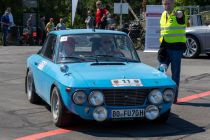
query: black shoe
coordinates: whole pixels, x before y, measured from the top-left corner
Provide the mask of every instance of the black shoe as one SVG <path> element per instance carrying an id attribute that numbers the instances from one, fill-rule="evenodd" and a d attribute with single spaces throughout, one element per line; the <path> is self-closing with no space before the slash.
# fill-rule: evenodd
<path id="1" fill-rule="evenodd" d="M 173 102 L 173 104 L 177 104 L 177 98 L 175 98 Z"/>

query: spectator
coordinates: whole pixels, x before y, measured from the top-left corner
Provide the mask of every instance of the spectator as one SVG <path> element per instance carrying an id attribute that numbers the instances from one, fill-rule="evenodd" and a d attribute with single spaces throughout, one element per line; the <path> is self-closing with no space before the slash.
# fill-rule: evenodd
<path id="1" fill-rule="evenodd" d="M 63 21 L 64 21 L 63 18 L 60 18 L 60 22 L 57 24 L 56 29 L 57 30 L 66 30 L 66 27 Z"/>
<path id="2" fill-rule="evenodd" d="M 89 9 L 87 13 L 88 15 L 85 21 L 86 25 L 86 28 L 89 29 L 93 28 L 94 24 L 94 16 L 93 18 L 92 13 Z"/>
<path id="3" fill-rule="evenodd" d="M 39 27 L 40 33 L 41 44 L 43 44 L 46 37 L 45 30 L 45 16 L 41 16 L 39 23 Z"/>
<path id="4" fill-rule="evenodd" d="M 116 21 L 113 16 L 112 14 L 108 14 L 107 19 L 107 29 L 111 30 L 115 30 L 116 26 Z"/>
<path id="5" fill-rule="evenodd" d="M 3 35 L 3 46 L 7 46 L 7 41 L 8 29 L 10 25 L 9 14 L 10 13 L 6 10 L 4 14 L 1 18 L 1 24 Z"/>
<path id="6" fill-rule="evenodd" d="M 15 26 L 15 25 L 12 13 L 11 12 L 11 7 L 8 7 L 7 10 L 9 14 L 9 18 L 10 24 L 9 29 L 14 26 Z"/>
<path id="7" fill-rule="evenodd" d="M 2 16 L 0 14 L 0 33 L 2 30 L 2 25 L 1 20 Z"/>
<path id="8" fill-rule="evenodd" d="M 27 26 L 29 37 L 29 43 L 32 43 L 32 36 L 33 28 L 33 24 L 32 20 L 33 16 L 31 13 L 27 21 Z"/>
<path id="9" fill-rule="evenodd" d="M 33 25 L 32 20 L 33 15 L 31 13 L 29 17 L 27 20 L 27 24 L 26 24 L 29 31 L 29 35 L 30 34 L 32 33 L 32 29 Z"/>
<path id="10" fill-rule="evenodd" d="M 107 15 L 109 12 L 107 9 L 102 6 L 102 2 L 100 0 L 96 2 L 97 11 L 96 12 L 96 28 L 103 29 L 105 29 L 106 25 L 107 25 L 107 23 L 106 19 Z"/>
<path id="11" fill-rule="evenodd" d="M 49 32 L 54 30 L 55 26 L 54 28 L 54 21 L 53 23 L 54 19 L 52 18 L 51 17 L 45 28 L 47 34 L 47 36 Z"/>
<path id="12" fill-rule="evenodd" d="M 176 0 L 163 0 L 162 2 L 165 10 L 162 14 L 160 21 L 161 34 L 160 41 L 161 44 L 159 52 L 159 56 L 163 55 L 165 59 L 159 59 L 160 64 L 160 68 L 158 69 L 162 69 L 161 66 L 164 66 L 165 72 L 170 63 L 171 65 L 172 79 L 174 80 L 177 86 L 175 93 L 174 103 L 177 103 L 178 92 L 179 88 L 180 77 L 181 67 L 181 59 L 184 52 L 186 48 L 186 30 L 185 32 L 186 25 L 184 12 L 180 10 L 181 11 L 174 11 L 175 1 Z"/>

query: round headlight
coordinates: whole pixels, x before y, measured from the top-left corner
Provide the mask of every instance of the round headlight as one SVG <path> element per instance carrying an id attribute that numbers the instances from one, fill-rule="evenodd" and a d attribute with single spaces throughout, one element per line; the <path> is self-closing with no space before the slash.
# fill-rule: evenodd
<path id="1" fill-rule="evenodd" d="M 99 106 L 101 107 L 96 107 L 93 112 L 93 116 L 95 120 L 100 122 L 105 120 L 107 117 L 107 110 L 103 107 Z"/>
<path id="2" fill-rule="evenodd" d="M 172 102 L 174 98 L 174 91 L 172 89 L 168 89 L 164 91 L 163 95 L 163 99 L 167 102 Z"/>
<path id="3" fill-rule="evenodd" d="M 145 117 L 150 120 L 152 120 L 156 119 L 159 115 L 159 110 L 157 106 L 153 105 L 150 105 L 146 108 L 145 113 Z"/>
<path id="4" fill-rule="evenodd" d="M 92 91 L 89 96 L 89 101 L 91 105 L 96 106 L 102 105 L 104 102 L 104 97 L 102 92 L 98 91 Z"/>
<path id="5" fill-rule="evenodd" d="M 83 104 L 87 99 L 87 98 L 86 94 L 82 91 L 76 91 L 73 95 L 73 100 L 75 104 Z"/>
<path id="6" fill-rule="evenodd" d="M 148 98 L 150 102 L 151 103 L 156 105 L 161 103 L 163 99 L 162 94 L 159 90 L 155 89 L 156 90 L 152 90 L 149 94 Z"/>

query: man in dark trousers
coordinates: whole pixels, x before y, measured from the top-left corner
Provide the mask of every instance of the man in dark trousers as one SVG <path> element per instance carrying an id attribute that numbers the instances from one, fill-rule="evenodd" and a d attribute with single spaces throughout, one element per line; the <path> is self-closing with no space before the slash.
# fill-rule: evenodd
<path id="1" fill-rule="evenodd" d="M 10 25 L 9 14 L 10 13 L 6 10 L 4 14 L 1 18 L 1 22 L 3 37 L 3 46 L 7 46 L 7 41 L 8 29 Z"/>
<path id="2" fill-rule="evenodd" d="M 159 51 L 166 52 L 165 55 L 167 55 L 166 60 L 161 62 L 160 61 L 160 66 L 164 64 L 168 67 L 170 63 L 171 65 L 172 79 L 174 80 L 177 86 L 175 93 L 174 103 L 177 103 L 178 92 L 179 88 L 180 77 L 181 65 L 181 60 L 183 53 L 186 48 L 186 33 L 185 31 L 186 25 L 184 12 L 180 10 L 174 11 L 175 0 L 162 0 L 163 5 L 165 10 L 162 14 L 160 21 L 161 33 L 160 41 L 161 45 Z"/>

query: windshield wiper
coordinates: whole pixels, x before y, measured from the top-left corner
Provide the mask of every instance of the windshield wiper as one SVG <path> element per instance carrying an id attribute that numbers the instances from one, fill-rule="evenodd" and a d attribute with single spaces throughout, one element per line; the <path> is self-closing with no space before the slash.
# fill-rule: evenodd
<path id="1" fill-rule="evenodd" d="M 127 62 L 140 62 L 137 60 L 129 59 L 125 57 L 116 57 L 114 58 L 118 58 Z"/>
<path id="2" fill-rule="evenodd" d="M 139 61 L 126 58 L 127 57 L 121 57 L 110 55 L 88 55 L 83 57 L 87 58 L 85 57 L 94 58 L 92 59 L 96 60 L 97 64 L 99 62 L 98 58 L 103 57 L 111 58 L 118 59 L 128 62 L 139 62 Z"/>
<path id="3" fill-rule="evenodd" d="M 61 60 L 61 62 L 65 61 L 66 58 L 67 59 L 74 59 L 82 61 L 85 61 L 85 59 L 80 57 L 72 56 L 68 56 L 64 57 L 59 57 L 62 59 L 64 59 L 64 60 Z"/>
<path id="4" fill-rule="evenodd" d="M 121 57 L 112 55 L 94 55 L 97 57 L 108 57 L 118 59 L 120 59 L 127 62 L 139 62 L 137 60 L 129 59 L 125 57 Z"/>
<path id="5" fill-rule="evenodd" d="M 115 57 L 112 55 L 94 55 L 97 57 Z"/>
<path id="6" fill-rule="evenodd" d="M 123 60 L 127 62 L 127 58 L 119 57 L 112 55 L 96 55 L 96 57 L 104 57 L 115 58 Z"/>
<path id="7" fill-rule="evenodd" d="M 92 55 L 84 55 L 85 58 L 89 58 L 93 59 L 98 63 L 99 62 L 96 56 Z"/>
<path id="8" fill-rule="evenodd" d="M 110 55 L 89 55 L 87 56 L 83 56 L 86 57 L 94 58 L 98 64 L 99 61 L 98 60 L 99 57 L 105 57 L 116 58 L 114 56 Z"/>

